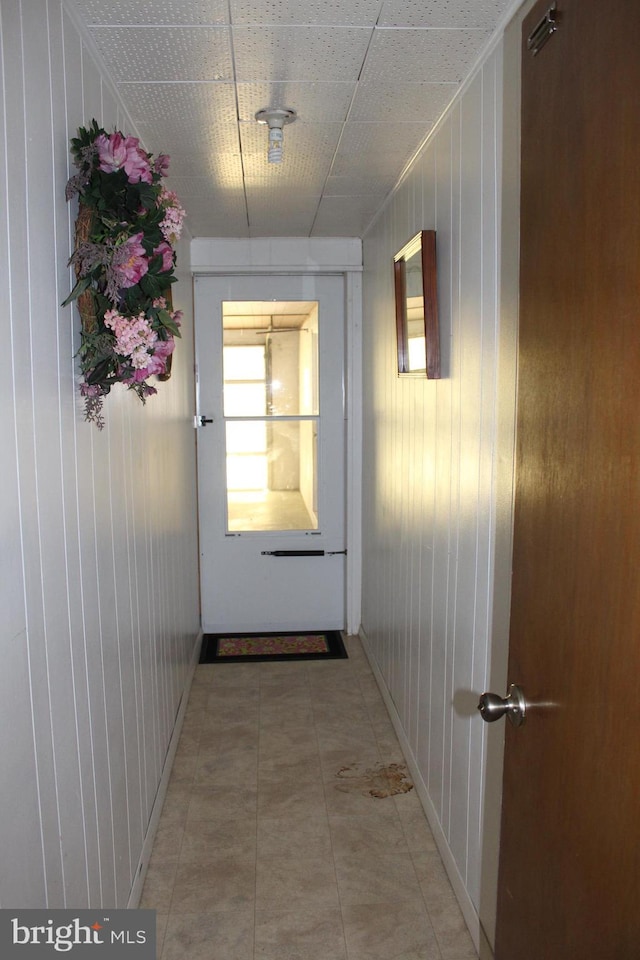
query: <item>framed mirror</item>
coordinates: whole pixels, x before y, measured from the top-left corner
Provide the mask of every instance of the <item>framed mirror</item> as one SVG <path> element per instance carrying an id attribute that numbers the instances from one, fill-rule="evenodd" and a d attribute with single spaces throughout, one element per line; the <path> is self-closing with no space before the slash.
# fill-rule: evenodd
<path id="1" fill-rule="evenodd" d="M 440 358 L 436 263 L 436 231 L 424 230 L 412 237 L 394 257 L 394 266 L 398 375 L 440 379 Z"/>

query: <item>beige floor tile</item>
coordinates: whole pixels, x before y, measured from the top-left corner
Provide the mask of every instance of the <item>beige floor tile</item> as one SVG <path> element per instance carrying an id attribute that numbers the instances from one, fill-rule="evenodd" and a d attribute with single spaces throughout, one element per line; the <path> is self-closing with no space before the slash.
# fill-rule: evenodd
<path id="1" fill-rule="evenodd" d="M 318 755 L 298 757 L 284 754 L 273 756 L 267 756 L 259 760 L 258 767 L 258 780 L 259 786 L 264 781 L 297 780 L 301 782 L 315 782 L 322 779 L 322 769 Z"/>
<path id="2" fill-rule="evenodd" d="M 179 822 L 186 820 L 191 799 L 192 783 L 181 781 L 175 781 L 171 779 L 166 793 L 162 808 L 161 819 L 165 821 L 169 820 Z"/>
<path id="3" fill-rule="evenodd" d="M 343 907 L 343 920 L 349 960 L 436 960 L 441 960 L 437 942 L 422 900 L 407 902 L 391 902 Z"/>
<path id="4" fill-rule="evenodd" d="M 311 858 L 307 856 L 299 858 L 276 858 L 267 860 L 263 857 L 258 860 L 257 867 L 256 896 L 256 910 L 266 912 L 270 910 L 292 910 L 297 909 L 304 914 L 309 907 L 339 907 L 338 890 L 333 862 L 326 858 Z"/>
<path id="5" fill-rule="evenodd" d="M 418 901 L 421 897 L 421 890 L 411 858 L 408 854 L 400 856 L 370 856 L 362 855 L 336 858 L 336 870 L 341 906 L 402 901 Z"/>
<path id="6" fill-rule="evenodd" d="M 186 820 L 173 820 L 161 816 L 153 843 L 152 862 L 159 861 L 177 861 L 180 853 Z"/>
<path id="7" fill-rule="evenodd" d="M 325 795 L 329 816 L 354 816 L 383 815 L 388 814 L 395 817 L 397 813 L 392 796 L 382 797 L 376 797 L 371 795 L 372 783 L 355 774 L 377 770 L 376 764 L 358 764 L 341 767 L 332 778 L 325 778 Z M 380 781 L 376 780 L 374 786 L 378 786 Z"/>
<path id="8" fill-rule="evenodd" d="M 199 755 L 194 781 L 194 786 L 210 786 L 232 784 L 238 791 L 246 789 L 255 789 L 257 783 L 258 769 L 258 752 L 256 748 L 233 749 L 217 750 L 212 753 L 206 753 Z"/>
<path id="9" fill-rule="evenodd" d="M 350 727 L 354 724 L 370 724 L 370 718 L 364 701 L 358 695 L 347 698 L 337 696 L 333 698 L 329 697 L 319 699 L 314 705 L 313 710 L 316 725 L 321 729 L 329 730 L 333 727 Z"/>
<path id="10" fill-rule="evenodd" d="M 193 863 L 179 863 L 177 867 L 170 912 L 174 916 L 184 913 L 196 913 L 211 910 L 225 911 L 253 903 L 255 898 L 255 863 L 236 860 L 213 860 L 208 862 L 203 860 Z"/>
<path id="11" fill-rule="evenodd" d="M 244 907 L 222 912 L 208 910 L 201 913 L 170 915 L 167 923 L 162 960 L 253 960 L 254 924 L 253 908 Z"/>
<path id="12" fill-rule="evenodd" d="M 196 863 L 202 860 L 217 859 L 229 859 L 255 862 L 257 850 L 257 834 L 255 817 L 242 819 L 198 820 L 187 821 L 184 831 L 180 853 L 180 862 L 185 863 Z"/>
<path id="13" fill-rule="evenodd" d="M 340 910 L 336 907 L 310 906 L 306 911 L 260 911 L 256 913 L 255 948 L 255 960 L 346 960 L 346 951 Z"/>
<path id="14" fill-rule="evenodd" d="M 453 894 L 449 880 L 441 858 L 437 850 L 418 852 L 412 849 L 412 857 L 418 878 L 422 885 L 422 890 L 428 905 L 429 897 L 436 898 Z"/>
<path id="15" fill-rule="evenodd" d="M 259 760 L 290 756 L 299 759 L 317 758 L 319 754 L 317 737 L 314 729 L 298 727 L 291 729 L 271 725 L 261 728 L 259 738 Z"/>
<path id="16" fill-rule="evenodd" d="M 261 729 L 267 731 L 268 727 L 276 730 L 293 730 L 297 728 L 305 730 L 313 729 L 314 719 L 313 708 L 309 702 L 303 703 L 269 703 L 261 705 L 259 720 Z"/>
<path id="17" fill-rule="evenodd" d="M 177 861 L 158 861 L 152 856 L 151 862 L 147 871 L 139 905 L 141 909 L 154 909 L 159 912 L 168 913 L 171 901 L 177 868 Z"/>
<path id="18" fill-rule="evenodd" d="M 477 955 L 474 945 L 454 894 L 451 892 L 449 897 L 430 898 L 427 904 L 427 909 L 438 943 L 443 960 L 473 960 Z"/>
<path id="19" fill-rule="evenodd" d="M 168 919 L 168 912 L 164 912 L 156 911 L 156 957 L 161 958 Z"/>
<path id="20" fill-rule="evenodd" d="M 258 860 L 263 861 L 278 858 L 289 859 L 306 857 L 328 859 L 333 863 L 333 853 L 329 825 L 326 815 L 310 817 L 304 814 L 278 818 L 259 818 L 258 823 Z"/>
<path id="21" fill-rule="evenodd" d="M 334 856 L 338 858 L 365 856 L 409 855 L 409 850 L 396 812 L 389 814 L 371 816 L 335 817 L 330 819 L 330 826 Z"/>
<path id="22" fill-rule="evenodd" d="M 335 775 L 344 767 L 360 770 L 384 762 L 402 761 L 399 744 L 358 639 L 347 640 L 352 659 L 329 662 L 198 665 L 183 731 L 140 906 L 158 910 L 158 929 L 164 936 L 163 960 L 348 960 L 473 960 L 475 952 L 415 791 L 391 798 L 373 798 Z"/>
<path id="23" fill-rule="evenodd" d="M 356 742 L 347 747 L 343 746 L 335 748 L 324 746 L 320 753 L 320 759 L 324 780 L 331 780 L 343 768 L 359 765 L 366 767 L 382 762 L 376 743 L 372 741 L 366 743 Z"/>
<path id="24" fill-rule="evenodd" d="M 288 816 L 304 814 L 312 818 L 315 816 L 326 817 L 326 807 L 322 782 L 319 777 L 316 781 L 305 781 L 301 782 L 295 779 L 289 779 L 277 781 L 261 781 L 258 797 L 258 818 L 278 818 Z"/>
<path id="25" fill-rule="evenodd" d="M 257 789 L 245 787 L 238 789 L 232 784 L 226 785 L 213 784 L 215 785 L 194 785 L 191 791 L 187 819 L 191 820 L 224 819 L 245 819 L 256 814 L 257 806 Z"/>

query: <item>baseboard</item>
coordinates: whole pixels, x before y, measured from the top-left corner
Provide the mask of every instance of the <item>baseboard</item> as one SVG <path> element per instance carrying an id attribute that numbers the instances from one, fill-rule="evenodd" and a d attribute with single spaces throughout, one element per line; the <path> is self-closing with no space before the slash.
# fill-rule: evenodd
<path id="1" fill-rule="evenodd" d="M 475 907 L 467 891 L 450 849 L 425 783 L 406 736 L 401 720 L 379 667 L 369 647 L 365 632 L 361 627 L 359 633 L 362 645 L 374 675 L 397 735 L 417 792 L 435 840 L 436 844 L 476 949 L 479 954 L 482 937 L 480 920 Z"/>
<path id="2" fill-rule="evenodd" d="M 183 693 L 169 745 L 166 755 L 161 778 L 155 798 L 129 898 L 126 909 L 136 909 L 139 904 L 151 856 L 154 840 L 161 814 L 181 733 L 194 674 L 199 660 L 202 638 L 201 630 L 196 639 Z"/>

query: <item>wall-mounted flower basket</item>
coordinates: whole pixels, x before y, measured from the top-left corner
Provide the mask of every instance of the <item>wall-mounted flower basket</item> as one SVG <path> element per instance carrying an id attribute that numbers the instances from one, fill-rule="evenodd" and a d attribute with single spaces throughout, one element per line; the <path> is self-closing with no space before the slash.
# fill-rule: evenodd
<path id="1" fill-rule="evenodd" d="M 75 235 L 75 248 L 69 262 L 74 265 L 77 282 L 63 306 L 76 300 L 81 318 L 80 364 L 83 377 L 80 389 L 85 401 L 85 417 L 103 429 L 102 404 L 114 384 L 123 383 L 144 401 L 158 390 L 148 381 L 152 376 L 165 381 L 170 376 L 171 359 L 182 315 L 172 307 L 171 286 L 174 282 L 175 250 L 185 214 L 175 194 L 162 185 L 170 159 L 162 154 L 155 160 L 141 148 L 138 139 L 118 132 L 107 134 L 94 120 L 88 129 L 80 128 L 70 145 L 78 173 L 67 182 L 66 199 L 79 195 L 79 207 Z"/>

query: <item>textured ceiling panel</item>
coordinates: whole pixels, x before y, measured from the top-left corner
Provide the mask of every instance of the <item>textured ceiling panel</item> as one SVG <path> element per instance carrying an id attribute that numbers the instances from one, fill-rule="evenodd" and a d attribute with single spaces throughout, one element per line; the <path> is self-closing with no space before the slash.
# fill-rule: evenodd
<path id="1" fill-rule="evenodd" d="M 232 27 L 237 80 L 242 81 L 328 80 L 339 81 L 355 81 L 358 77 L 371 35 L 371 29 L 296 26 L 271 27 Z"/>
<path id="2" fill-rule="evenodd" d="M 416 149 L 425 137 L 427 132 L 424 123 L 381 123 L 355 122 L 347 125 L 339 145 L 339 156 L 350 154 L 360 157 L 378 156 L 376 157 L 392 156 L 405 157 Z"/>
<path id="3" fill-rule="evenodd" d="M 97 46 L 148 151 L 171 155 L 169 183 L 187 208 L 192 236 L 357 236 L 369 224 L 406 165 L 476 63 L 511 0 L 63 0 L 75 8 Z M 267 128 L 254 122 L 255 112 L 270 107 L 295 109 L 299 120 L 285 127 L 283 164 L 267 164 Z"/>
<path id="4" fill-rule="evenodd" d="M 277 204 L 263 203 L 259 197 L 253 200 L 249 198 L 249 235 L 253 237 L 260 236 L 302 236 L 310 234 L 316 214 L 318 202 L 317 198 L 310 198 L 306 197 L 294 198 L 288 204 Z"/>
<path id="5" fill-rule="evenodd" d="M 129 25 L 180 24 L 205 25 L 228 23 L 228 0 L 85 0 L 78 3 L 85 21 L 90 24 Z"/>
<path id="6" fill-rule="evenodd" d="M 361 236 L 381 205 L 378 199 L 371 197 L 324 197 L 321 201 L 312 232 L 312 236 Z"/>
<path id="7" fill-rule="evenodd" d="M 362 80 L 373 82 L 398 81 L 429 82 L 446 82 L 461 81 L 467 74 L 491 36 L 485 31 L 451 30 L 386 30 L 376 30 L 362 74 Z"/>
<path id="8" fill-rule="evenodd" d="M 308 122 L 342 121 L 346 118 L 356 86 L 355 82 L 334 83 L 330 82 L 281 82 L 277 83 L 237 83 L 238 109 L 240 119 L 244 121 L 253 121 L 257 111 L 265 107 L 294 109 L 298 116 L 299 121 Z"/>
<path id="9" fill-rule="evenodd" d="M 207 200 L 185 203 L 187 214 L 186 226 L 193 237 L 213 236 L 230 237 L 245 237 L 249 235 L 246 208 L 243 196 L 231 201 L 227 198 L 216 203 Z"/>
<path id="10" fill-rule="evenodd" d="M 198 155 L 202 157 L 231 153 L 239 156 L 240 152 L 237 123 L 225 123 L 209 126 L 190 126 L 173 123 L 164 125 L 161 142 L 156 132 L 154 124 L 138 123 L 138 128 L 142 134 L 145 145 L 155 153 L 162 152 L 171 155 Z"/>
<path id="11" fill-rule="evenodd" d="M 214 83 L 119 83 L 119 90 L 134 120 L 154 124 L 173 123 L 177 121 L 186 126 L 212 125 L 219 122 L 235 122 L 237 118 L 235 88 L 232 82 Z"/>
<path id="12" fill-rule="evenodd" d="M 231 15 L 233 24 L 328 24 L 335 25 L 374 26 L 383 5 L 381 0 L 306 0 L 231 0 Z"/>
<path id="13" fill-rule="evenodd" d="M 324 160 L 331 157 L 335 151 L 343 129 L 342 123 L 309 124 L 297 122 L 285 127 L 283 133 L 283 152 L 287 159 L 287 171 L 291 171 L 297 162 L 322 158 Z M 268 143 L 268 128 L 263 124 L 255 122 L 240 124 L 240 131 L 243 153 L 250 155 L 259 154 L 266 163 Z"/>
<path id="14" fill-rule="evenodd" d="M 200 155 L 171 153 L 170 179 L 182 177 L 201 177 L 204 173 L 211 181 L 213 187 L 217 190 L 221 191 L 223 200 L 227 192 L 242 190 L 243 180 L 242 160 L 239 154 L 220 154 Z"/>
<path id="15" fill-rule="evenodd" d="M 330 169 L 330 158 L 301 160 L 291 157 L 289 163 L 286 156 L 281 165 L 269 165 L 263 157 L 256 155 L 244 158 L 244 178 L 247 189 L 256 188 L 285 197 L 289 191 L 320 196 Z"/>
<path id="16" fill-rule="evenodd" d="M 386 27 L 493 29 L 500 16 L 510 4 L 512 0 L 440 0 L 436 3 L 429 3 L 424 0 L 385 0 L 379 25 Z"/>
<path id="17" fill-rule="evenodd" d="M 91 33 L 110 73 L 118 81 L 152 81 L 229 80 L 233 75 L 230 41 L 228 27 L 173 28 L 151 27 L 123 27 L 109 28 L 93 27 Z"/>
<path id="18" fill-rule="evenodd" d="M 359 83 L 349 117 L 349 121 L 396 121 L 433 122 L 439 117 L 459 88 L 459 83 L 418 83 L 392 82 L 382 85 L 377 82 Z"/>
<path id="19" fill-rule="evenodd" d="M 379 198 L 381 202 L 392 188 L 397 178 L 388 174 L 384 176 L 373 176 L 369 177 L 361 176 L 359 170 L 354 170 L 351 174 L 342 176 L 332 174 L 328 178 L 324 189 L 323 196 L 343 197 L 372 195 Z"/>

